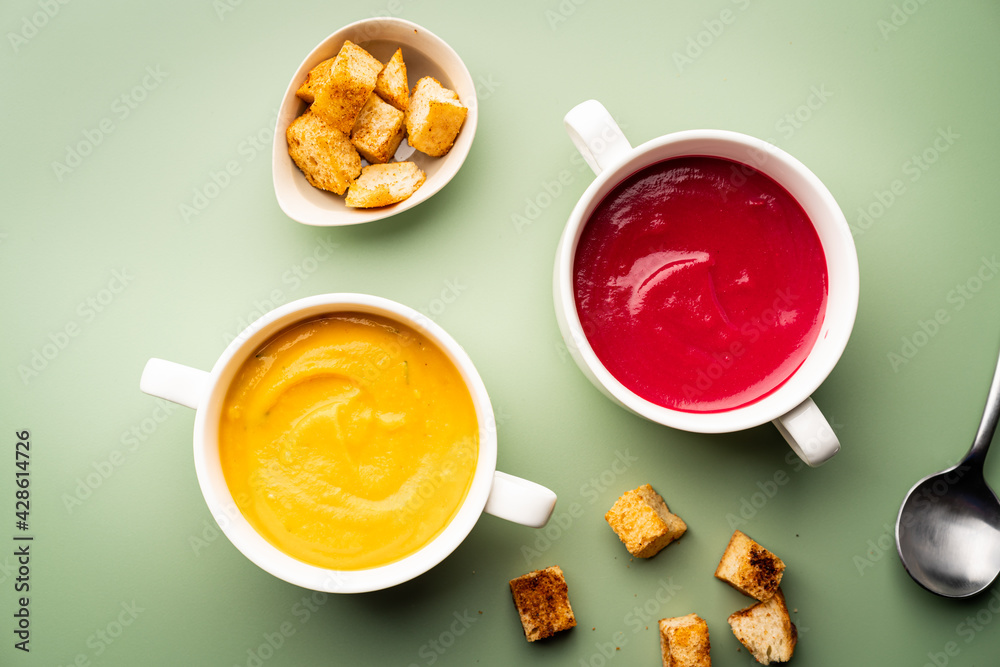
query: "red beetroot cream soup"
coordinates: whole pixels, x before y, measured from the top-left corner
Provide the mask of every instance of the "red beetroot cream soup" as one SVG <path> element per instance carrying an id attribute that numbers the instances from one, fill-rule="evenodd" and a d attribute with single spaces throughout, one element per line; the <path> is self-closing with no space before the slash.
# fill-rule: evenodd
<path id="1" fill-rule="evenodd" d="M 578 314 L 591 347 L 608 371 L 632 392 L 658 405 L 687 412 L 718 412 L 753 403 L 780 387 L 804 362 L 819 334 L 827 298 L 827 266 L 819 237 L 802 207 L 779 183 L 747 165 L 716 157 L 681 157 L 658 162 L 628 177 L 603 199 L 585 225 L 574 261 L 574 289 Z"/>

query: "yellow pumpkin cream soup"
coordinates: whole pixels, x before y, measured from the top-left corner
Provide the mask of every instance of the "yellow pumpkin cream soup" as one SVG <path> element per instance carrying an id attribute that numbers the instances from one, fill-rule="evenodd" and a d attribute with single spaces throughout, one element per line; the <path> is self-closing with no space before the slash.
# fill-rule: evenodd
<path id="1" fill-rule="evenodd" d="M 267 341 L 240 368 L 229 389 L 221 412 L 220 455 L 226 481 L 244 516 L 257 531 L 280 550 L 304 562 L 323 567 L 346 570 L 370 568 L 396 561 L 420 549 L 445 528 L 463 501 L 472 481 L 478 453 L 478 424 L 471 396 L 456 367 L 436 345 L 409 327 L 389 319 L 365 314 L 344 313 L 295 324 Z"/>

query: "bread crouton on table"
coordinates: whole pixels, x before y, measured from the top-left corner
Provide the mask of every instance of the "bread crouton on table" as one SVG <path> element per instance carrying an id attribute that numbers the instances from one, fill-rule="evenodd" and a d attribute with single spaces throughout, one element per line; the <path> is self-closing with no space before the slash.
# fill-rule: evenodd
<path id="1" fill-rule="evenodd" d="M 576 626 L 576 620 L 568 598 L 568 589 L 563 572 L 559 566 L 552 566 L 545 569 L 534 571 L 511 580 L 509 583 L 514 603 L 518 611 L 526 639 L 530 642 L 550 637 L 557 633 Z"/>
<path id="2" fill-rule="evenodd" d="M 408 108 L 409 92 L 406 66 L 402 54 L 402 49 L 398 48 L 377 77 L 375 91 L 383 100 L 404 113 Z"/>
<path id="3" fill-rule="evenodd" d="M 685 522 L 678 516 L 670 512 L 662 497 L 654 491 L 648 483 L 622 495 L 605 515 L 606 520 L 633 556 L 644 558 L 652 557 L 670 543 L 683 535 L 687 529 Z"/>
<path id="4" fill-rule="evenodd" d="M 797 641 L 797 630 L 790 618 L 782 591 L 778 589 L 773 596 L 763 602 L 759 602 L 730 616 L 728 620 L 735 636 L 752 654 L 759 663 L 767 665 L 773 662 L 787 662 L 792 658 Z"/>
<path id="5" fill-rule="evenodd" d="M 351 142 L 363 157 L 371 163 L 386 163 L 393 157 L 404 136 L 404 114 L 373 93 L 359 114 L 351 133 Z"/>
<path id="6" fill-rule="evenodd" d="M 767 600 L 774 594 L 781 582 L 785 566 L 782 560 L 740 531 L 736 529 L 722 557 L 715 573 L 716 577 L 726 582 L 744 594 L 761 601 Z"/>
<path id="7" fill-rule="evenodd" d="M 436 157 L 445 155 L 452 147 L 466 118 L 468 110 L 459 99 L 457 93 L 444 87 L 434 77 L 426 76 L 418 81 L 411 94 L 406 115 L 406 128 L 409 144 L 414 148 L 428 155 Z"/>
<path id="8" fill-rule="evenodd" d="M 659 623 L 663 667 L 711 667 L 709 632 L 707 623 L 695 613 L 680 617 L 661 619 Z"/>
<path id="9" fill-rule="evenodd" d="M 414 162 L 395 162 L 393 163 L 367 165 L 361 170 L 361 174 L 348 190 L 345 203 L 348 207 L 361 208 L 381 207 L 403 201 L 413 194 L 425 181 L 425 174 Z"/>
<path id="10" fill-rule="evenodd" d="M 347 135 L 327 123 L 310 110 L 292 122 L 286 130 L 286 136 L 289 154 L 311 185 L 338 194 L 343 194 L 361 172 L 361 159 Z"/>
<path id="11" fill-rule="evenodd" d="M 381 62 L 359 46 L 347 40 L 332 63 L 328 79 L 313 89 L 314 99 L 311 109 L 328 123 L 345 134 L 350 134 L 358 115 L 368 100 L 375 88 L 377 77 L 383 66 Z"/>

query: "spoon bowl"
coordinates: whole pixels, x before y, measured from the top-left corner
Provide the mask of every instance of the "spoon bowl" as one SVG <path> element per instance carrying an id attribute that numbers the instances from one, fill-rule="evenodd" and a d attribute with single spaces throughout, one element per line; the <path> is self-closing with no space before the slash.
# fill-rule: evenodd
<path id="1" fill-rule="evenodd" d="M 899 553 L 907 572 L 921 585 L 932 592 L 945 597 L 966 597 L 982 591 L 992 583 L 1000 572 L 1000 501 L 984 480 L 981 469 L 964 462 L 944 471 L 924 478 L 913 487 L 901 507 L 896 527 L 896 537 Z"/>
<path id="2" fill-rule="evenodd" d="M 958 464 L 939 473 L 923 478 L 909 491 L 900 508 L 895 531 L 898 552 L 905 569 L 918 584 L 938 595 L 955 598 L 971 596 L 987 588 L 1000 573 L 1000 501 L 985 480 L 983 470 L 986 456 L 1000 418 L 1000 360 L 998 360 L 981 422 L 969 452 Z"/>

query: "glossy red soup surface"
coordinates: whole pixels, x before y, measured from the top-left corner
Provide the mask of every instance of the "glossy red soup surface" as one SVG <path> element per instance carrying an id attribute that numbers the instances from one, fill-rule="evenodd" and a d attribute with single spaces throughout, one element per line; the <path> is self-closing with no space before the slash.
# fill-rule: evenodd
<path id="1" fill-rule="evenodd" d="M 661 406 L 689 412 L 719 412 L 755 402 L 781 386 L 802 364 L 820 333 L 827 297 L 827 265 L 818 235 L 802 207 L 779 183 L 747 165 L 715 157 L 682 157 L 656 163 L 628 177 L 602 200 L 585 226 L 574 260 L 574 287 L 577 309 L 589 342 L 606 369 L 635 394 Z"/>

